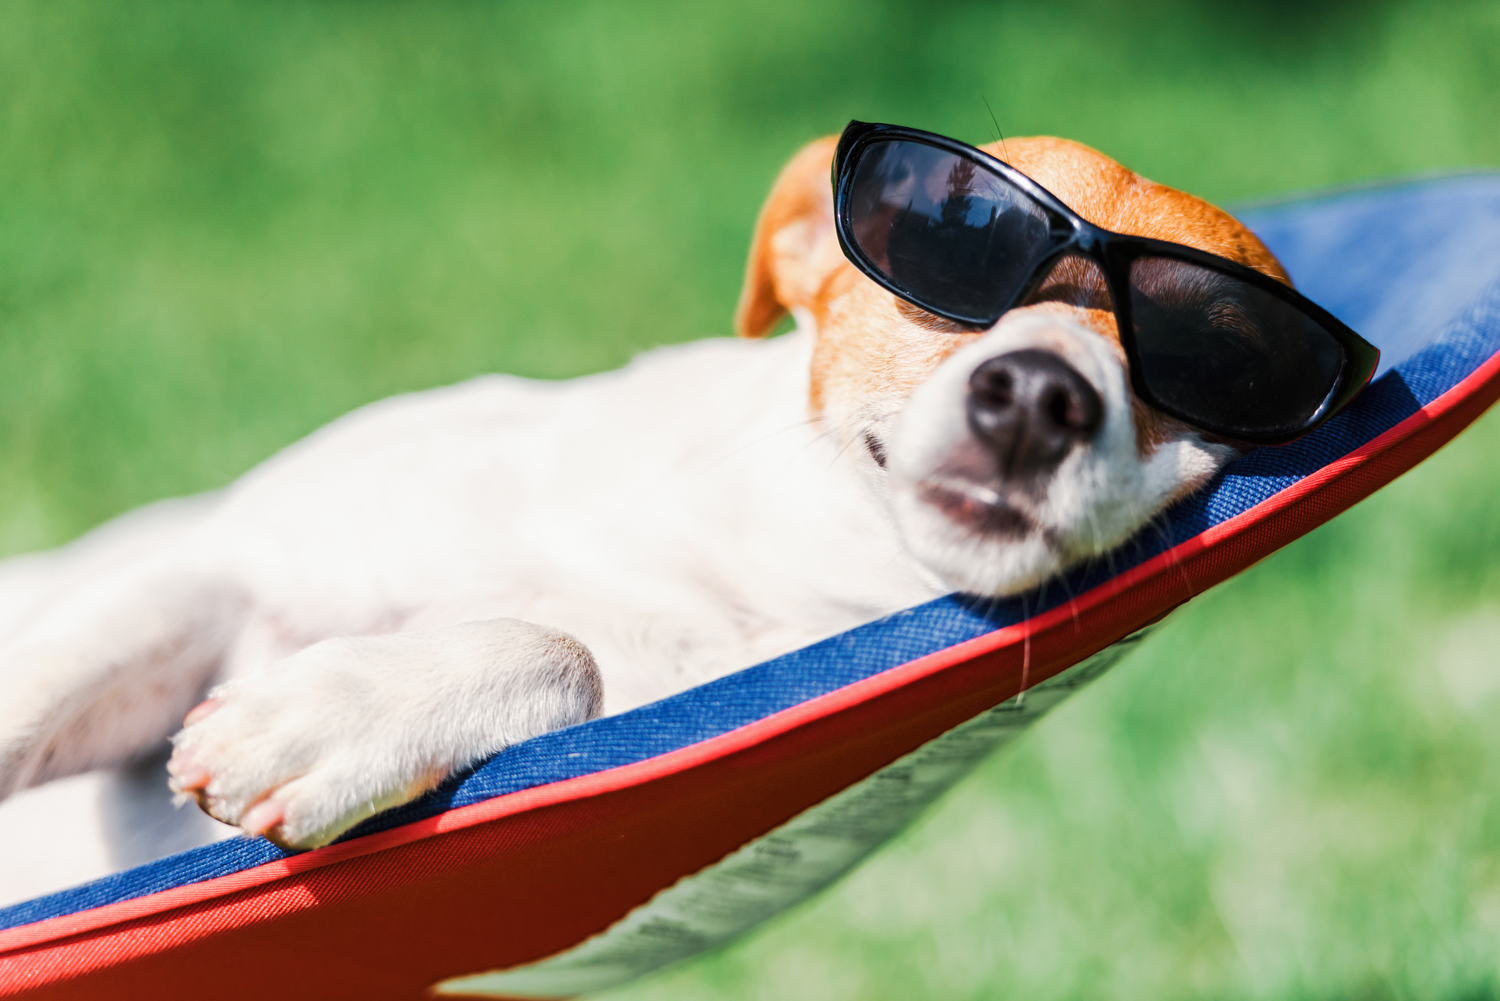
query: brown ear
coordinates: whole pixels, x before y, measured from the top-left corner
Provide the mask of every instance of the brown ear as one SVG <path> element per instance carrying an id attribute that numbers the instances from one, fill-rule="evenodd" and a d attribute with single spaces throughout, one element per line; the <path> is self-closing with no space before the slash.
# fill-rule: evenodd
<path id="1" fill-rule="evenodd" d="M 759 216 L 752 241 L 744 284 L 735 315 L 736 332 L 745 337 L 763 337 L 789 309 L 810 304 L 828 271 L 843 261 L 833 229 L 830 171 L 838 137 L 828 136 L 804 147 L 781 172 Z"/>

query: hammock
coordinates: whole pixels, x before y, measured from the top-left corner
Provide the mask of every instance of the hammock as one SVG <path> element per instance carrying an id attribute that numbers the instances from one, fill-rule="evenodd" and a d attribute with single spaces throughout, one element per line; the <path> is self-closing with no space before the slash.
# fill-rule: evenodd
<path id="1" fill-rule="evenodd" d="M 323 999 L 414 999 L 426 996 L 563 997 L 610 986 L 722 942 L 825 886 L 858 862 L 987 754 L 1118 660 L 1170 610 L 1321 524 L 1422 460 L 1482 413 L 1500 394 L 1500 175 L 1432 179 L 1255 207 L 1240 212 L 1310 296 L 1383 349 L 1381 373 L 1354 405 L 1315 433 L 1289 446 L 1252 452 L 1114 553 L 1020 599 L 997 601 L 949 595 L 636 710 L 545 735 L 511 747 L 417 802 L 370 819 L 333 846 L 296 855 L 249 837 L 219 842 L 0 911 L 0 996 L 76 999 L 197 996 L 259 1001 L 269 991 Z"/>

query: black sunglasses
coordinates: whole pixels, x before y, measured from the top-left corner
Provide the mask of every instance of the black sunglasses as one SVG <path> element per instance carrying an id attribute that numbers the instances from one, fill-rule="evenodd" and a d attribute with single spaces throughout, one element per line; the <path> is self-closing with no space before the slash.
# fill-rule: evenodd
<path id="1" fill-rule="evenodd" d="M 1066 257 L 1087 258 L 1102 272 L 1137 396 L 1159 409 L 1209 433 L 1254 444 L 1284 444 L 1316 428 L 1350 402 L 1368 382 L 1377 367 L 1380 352 L 1335 317 L 1288 286 L 1240 263 L 1180 244 L 1112 232 L 1092 224 L 1018 169 L 967 144 L 921 130 L 855 121 L 841 135 L 833 165 L 836 230 L 845 254 L 864 274 L 907 302 L 950 321 L 983 329 L 1028 300 Z"/>

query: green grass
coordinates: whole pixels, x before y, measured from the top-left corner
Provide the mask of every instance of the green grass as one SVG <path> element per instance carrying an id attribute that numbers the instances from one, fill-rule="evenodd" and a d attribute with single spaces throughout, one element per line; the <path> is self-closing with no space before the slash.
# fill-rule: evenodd
<path id="1" fill-rule="evenodd" d="M 0 551 L 50 546 L 147 499 L 219 486 L 302 434 L 366 400 L 493 370 L 559 377 L 612 367 L 647 345 L 727 332 L 751 222 L 775 171 L 799 144 L 857 117 L 915 124 L 981 142 L 994 136 L 986 100 L 1006 135 L 1048 132 L 1084 140 L 1148 175 L 1221 202 L 1430 169 L 1500 165 L 1500 4 L 1258 0 L 1231 5 L 1183 1 L 730 3 L 13 3 L 0 7 Z M 611 998 L 1483 997 L 1500 989 L 1500 442 L 1500 418 L 1490 417 L 1406 480 L 1183 610 L 1142 653 L 984 768 L 847 882 L 740 943 Z"/>

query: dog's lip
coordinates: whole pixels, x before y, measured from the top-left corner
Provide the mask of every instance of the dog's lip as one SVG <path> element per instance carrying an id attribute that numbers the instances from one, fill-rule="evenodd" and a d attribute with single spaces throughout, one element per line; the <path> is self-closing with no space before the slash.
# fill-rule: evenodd
<path id="1" fill-rule="evenodd" d="M 916 490 L 920 499 L 943 513 L 948 519 L 981 535 L 1020 539 L 1036 531 L 1037 525 L 1029 514 L 1010 503 L 996 489 L 965 479 L 945 477 L 923 481 Z"/>

